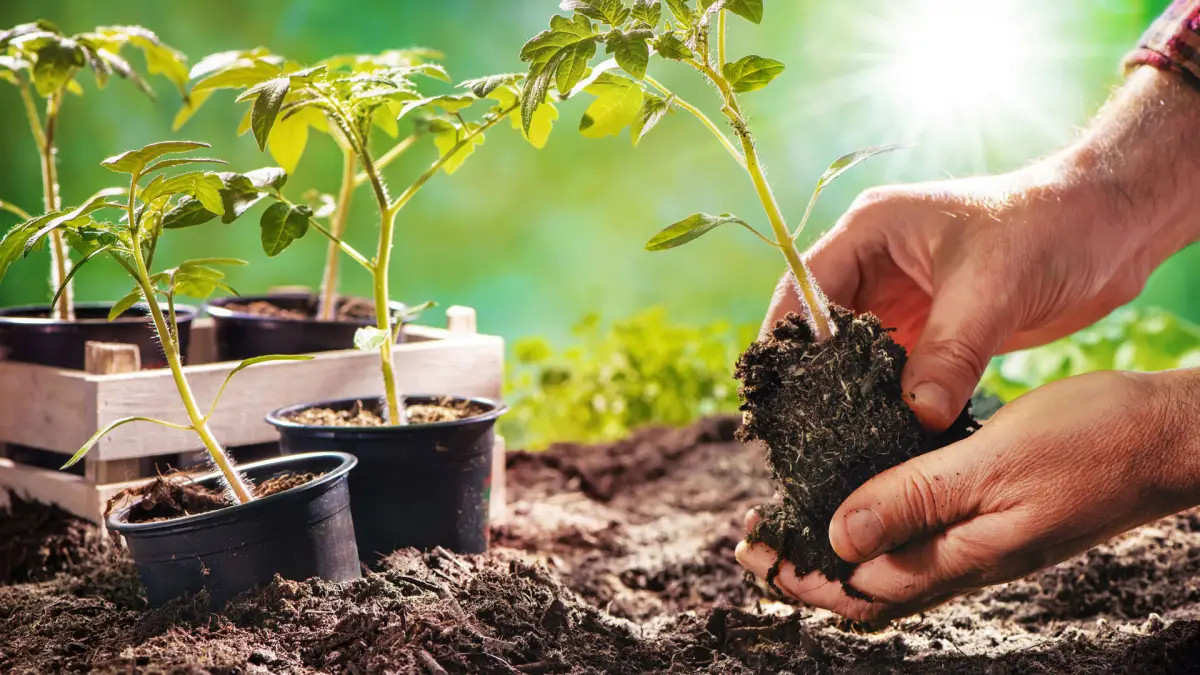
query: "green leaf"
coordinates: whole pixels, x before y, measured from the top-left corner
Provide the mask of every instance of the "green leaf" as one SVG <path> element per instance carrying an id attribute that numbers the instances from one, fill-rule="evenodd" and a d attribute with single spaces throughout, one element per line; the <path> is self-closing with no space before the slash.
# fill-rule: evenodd
<path id="1" fill-rule="evenodd" d="M 276 167 L 266 167 L 241 174 L 226 172 L 214 174 L 222 184 L 220 191 L 223 209 L 222 222 L 228 224 L 233 222 L 267 195 L 268 191 L 281 189 L 286 182 L 287 175 L 283 170 Z M 178 229 L 200 225 L 208 222 L 217 217 L 217 213 L 209 210 L 196 199 L 186 199 L 166 213 L 163 218 L 163 229 Z"/>
<path id="2" fill-rule="evenodd" d="M 448 157 L 443 165 L 443 169 L 447 175 L 451 175 L 457 171 L 474 152 L 476 148 L 485 142 L 485 134 L 477 134 L 465 143 L 461 143 L 469 135 L 479 129 L 478 125 L 469 123 L 461 128 L 453 125 L 447 125 L 448 129 L 435 133 L 434 142 L 443 158 Z"/>
<path id="3" fill-rule="evenodd" d="M 164 179 L 160 174 L 138 196 L 144 202 L 149 202 L 177 195 L 189 195 L 201 203 L 206 210 L 218 215 L 223 215 L 225 210 L 221 192 L 224 187 L 224 182 L 217 174 L 202 172 L 191 172 Z"/>
<path id="4" fill-rule="evenodd" d="M 280 120 L 275 125 L 267 141 L 267 148 L 272 158 L 288 174 L 294 173 L 306 149 L 310 129 L 313 125 L 314 117 L 324 120 L 322 113 L 314 108 L 308 108 Z"/>
<path id="5" fill-rule="evenodd" d="M 598 21 L 604 22 L 615 27 L 622 25 L 629 16 L 630 10 L 624 6 L 622 0 L 562 0 L 559 8 L 565 11 L 572 11 Z"/>
<path id="6" fill-rule="evenodd" d="M 49 219 L 44 221 L 34 234 L 27 240 L 23 252 L 26 256 L 30 253 L 40 240 L 55 230 L 74 222 L 104 208 L 112 208 L 121 209 L 122 205 L 105 201 L 107 195 L 102 192 L 95 195 L 87 202 L 69 211 L 62 212 Z"/>
<path id="7" fill-rule="evenodd" d="M 763 0 L 724 0 L 723 9 L 742 17 L 756 24 L 761 24 L 764 15 Z"/>
<path id="8" fill-rule="evenodd" d="M 486 98 L 500 86 L 514 84 L 524 78 L 524 74 L 519 73 L 515 74 L 509 74 L 498 74 L 465 81 L 459 84 L 458 87 L 470 90 L 477 98 Z"/>
<path id="9" fill-rule="evenodd" d="M 314 357 L 310 355 L 265 355 L 242 360 L 226 377 L 218 391 L 205 418 L 206 420 L 210 419 L 215 411 L 220 400 L 233 377 L 244 369 L 263 363 L 291 361 L 311 361 Z"/>
<path id="10" fill-rule="evenodd" d="M 140 288 L 136 288 L 115 303 L 111 309 L 108 317 L 108 321 L 112 321 L 119 317 L 139 303 L 143 301 L 143 295 Z"/>
<path id="11" fill-rule="evenodd" d="M 532 118 L 528 133 L 524 130 L 522 116 L 520 110 L 510 113 L 514 129 L 519 130 L 534 148 L 541 149 L 545 147 L 553 128 L 553 124 L 559 117 L 559 112 L 553 104 L 546 102 L 539 105 Z M 512 84 L 495 88 L 488 97 L 499 102 L 499 109 L 504 110 L 511 108 L 517 102 L 519 94 Z"/>
<path id="12" fill-rule="evenodd" d="M 85 66 L 87 62 L 83 50 L 75 40 L 51 33 L 32 33 L 18 37 L 13 44 L 21 43 L 21 50 L 27 50 L 33 54 L 32 80 L 39 96 L 47 97 L 63 89 L 73 77 L 78 68 Z"/>
<path id="13" fill-rule="evenodd" d="M 527 131 L 537 107 L 545 100 L 551 81 L 555 83 L 559 92 L 569 92 L 584 76 L 587 71 L 589 61 L 594 57 L 597 49 L 597 39 L 592 24 L 586 16 L 577 14 L 571 20 L 557 15 L 551 19 L 550 28 L 531 39 L 522 49 L 521 59 L 531 64 L 522 96 L 522 113 L 524 126 Z"/>
<path id="14" fill-rule="evenodd" d="M 193 430 L 192 426 L 186 426 L 147 417 L 136 416 L 119 419 L 105 426 L 94 434 L 59 470 L 66 469 L 81 461 L 84 457 L 104 436 L 123 425 L 134 422 L 148 422 L 175 429 L 184 430 Z"/>
<path id="15" fill-rule="evenodd" d="M 76 263 L 72 265 L 70 270 L 57 289 L 50 303 L 51 307 L 57 306 L 59 299 L 79 270 L 90 261 L 99 255 L 107 252 L 113 248 L 113 244 L 108 244 L 95 249 Z"/>
<path id="16" fill-rule="evenodd" d="M 885 145 L 883 146 L 874 146 L 858 150 L 843 156 L 834 162 L 830 166 L 818 181 L 816 190 L 820 191 L 856 165 L 874 156 L 899 150 L 911 148 L 913 146 L 899 145 Z"/>
<path id="17" fill-rule="evenodd" d="M 656 97 L 648 97 L 642 107 L 632 125 L 631 130 L 632 140 L 635 148 L 644 136 L 657 126 L 670 110 L 674 100 L 674 94 L 666 100 Z"/>
<path id="18" fill-rule="evenodd" d="M 401 108 L 395 119 L 402 119 L 415 110 L 437 108 L 449 113 L 455 113 L 468 108 L 475 103 L 478 99 L 472 95 L 465 95 L 445 94 L 406 102 Z"/>
<path id="19" fill-rule="evenodd" d="M 653 32 L 648 30 L 637 30 L 622 34 L 618 33 L 610 37 L 607 44 L 606 53 L 613 54 L 618 65 L 624 70 L 635 78 L 640 80 L 645 77 L 649 61 L 649 47 L 646 41 L 653 38 Z"/>
<path id="20" fill-rule="evenodd" d="M 418 318 L 425 311 L 437 306 L 437 302 L 433 301 L 427 301 L 418 305 L 406 306 L 393 312 L 393 321 L 401 324 L 410 322 Z"/>
<path id="21" fill-rule="evenodd" d="M 687 0 L 665 0 L 668 7 L 679 22 L 689 28 L 695 26 L 698 18 L 695 11 L 690 8 Z"/>
<path id="22" fill-rule="evenodd" d="M 586 90 L 598 98 L 586 110 L 580 125 L 580 132 L 587 138 L 601 138 L 612 135 L 619 135 L 623 129 L 631 125 L 637 119 L 643 103 L 645 94 L 638 84 L 624 77 L 605 74 Z"/>
<path id="23" fill-rule="evenodd" d="M 277 77 L 282 73 L 282 65 L 260 57 L 247 57 L 238 52 L 224 52 L 206 57 L 192 69 L 191 78 L 198 81 L 192 87 L 193 93 L 225 88 L 239 89 L 254 86 Z"/>
<path id="24" fill-rule="evenodd" d="M 695 54 L 683 41 L 673 34 L 667 33 L 658 38 L 654 45 L 657 53 L 664 58 L 675 60 L 681 60 L 693 58 Z"/>
<path id="25" fill-rule="evenodd" d="M 265 150 L 267 141 L 285 98 L 290 90 L 291 80 L 287 77 L 282 77 L 259 84 L 247 91 L 237 98 L 238 102 L 254 99 L 251 121 L 251 128 L 261 150 Z"/>
<path id="26" fill-rule="evenodd" d="M 185 262 L 180 265 L 180 269 L 185 269 L 194 266 L 243 266 L 248 265 L 247 261 L 241 259 L 231 258 L 205 258 L 193 259 Z"/>
<path id="27" fill-rule="evenodd" d="M 185 165 L 205 163 L 210 164 L 219 164 L 224 165 L 229 163 L 224 160 L 216 158 L 176 158 L 158 162 L 144 170 L 146 174 L 151 174 L 159 172 L 169 168 Z"/>
<path id="28" fill-rule="evenodd" d="M 260 220 L 262 245 L 265 253 L 270 257 L 277 256 L 297 239 L 301 238 L 307 233 L 312 212 L 310 208 L 302 205 L 293 207 L 283 203 L 276 203 L 267 209 Z"/>
<path id="29" fill-rule="evenodd" d="M 390 336 L 390 332 L 386 330 L 382 330 L 374 326 L 364 326 L 357 330 L 354 337 L 354 345 L 356 349 L 367 351 L 374 351 L 380 349 L 388 340 Z"/>
<path id="30" fill-rule="evenodd" d="M 167 141 L 149 144 L 140 149 L 126 152 L 106 159 L 101 164 L 116 173 L 141 174 L 147 165 L 162 156 L 190 152 L 198 149 L 211 147 L 208 143 L 185 141 Z"/>
<path id="31" fill-rule="evenodd" d="M 652 29 L 656 28 L 661 20 L 662 9 L 659 0 L 636 0 L 632 8 L 631 13 L 632 18 L 643 26 Z"/>
<path id="32" fill-rule="evenodd" d="M 758 90 L 764 88 L 784 71 L 785 67 L 783 63 L 769 58 L 752 55 L 741 58 L 735 62 L 725 64 L 723 71 L 724 76 L 736 93 L 744 93 Z"/>
<path id="33" fill-rule="evenodd" d="M 696 239 L 719 226 L 731 223 L 741 225 L 752 230 L 753 228 L 739 218 L 730 214 L 715 216 L 704 213 L 698 213 L 669 226 L 658 233 L 644 246 L 647 251 L 660 251 L 670 249 L 690 242 Z"/>

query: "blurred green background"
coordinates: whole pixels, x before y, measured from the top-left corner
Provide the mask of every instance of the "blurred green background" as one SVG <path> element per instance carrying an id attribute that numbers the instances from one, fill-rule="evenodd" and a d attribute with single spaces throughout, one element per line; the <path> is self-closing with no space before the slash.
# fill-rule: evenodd
<path id="1" fill-rule="evenodd" d="M 557 344 L 570 340 L 570 329 L 586 312 L 619 319 L 656 304 L 667 308 L 673 321 L 694 325 L 758 322 L 782 265 L 776 253 L 739 230 L 720 231 L 687 249 L 663 254 L 643 253 L 641 244 L 660 227 L 694 211 L 733 212 L 761 221 L 761 212 L 747 178 L 694 119 L 675 114 L 634 151 L 627 136 L 591 141 L 574 132 L 586 101 L 562 104 L 562 114 L 547 149 L 535 151 L 507 126 L 498 128 L 458 174 L 438 177 L 402 215 L 392 283 L 398 299 L 476 306 L 482 329 L 509 338 L 538 334 Z M 1066 143 L 1120 82 L 1119 61 L 1168 0 L 1009 0 L 1005 26 L 981 19 L 966 35 L 969 53 L 935 53 L 930 78 L 916 83 L 893 77 L 885 65 L 915 40 L 940 41 L 922 24 L 946 11 L 961 11 L 962 0 L 845 0 L 838 2 L 771 0 L 763 27 L 733 23 L 731 54 L 754 52 L 784 60 L 789 69 L 773 87 L 746 97 L 758 139 L 786 212 L 798 218 L 815 178 L 833 157 L 863 145 L 917 141 L 918 149 L 867 166 L 830 190 L 818 210 L 809 239 L 834 222 L 859 190 L 878 183 L 923 180 L 1010 169 Z M 302 62 L 342 53 L 421 45 L 445 50 L 450 73 L 458 79 L 523 69 L 517 55 L 524 40 L 544 28 L 557 0 L 218 0 L 154 3 L 136 0 L 6 0 L 0 4 L 2 27 L 46 17 L 70 33 L 103 24 L 142 23 L 196 61 L 206 53 L 262 45 Z M 107 155 L 173 136 L 207 141 L 238 170 L 271 164 L 248 137 L 234 136 L 243 108 L 220 92 L 179 135 L 169 128 L 179 97 L 164 79 L 156 76 L 157 105 L 137 94 L 128 82 L 115 80 L 102 92 L 83 76 L 87 97 L 67 100 L 59 138 L 64 202 L 73 204 L 113 180 L 98 164 Z M 261 254 L 256 216 L 233 224 L 191 229 L 165 239 L 158 255 L 163 264 L 183 256 L 240 256 L 253 263 L 232 273 L 231 284 L 244 294 L 282 285 L 317 285 L 325 243 L 313 235 L 276 260 Z M 40 213 L 38 158 L 13 87 L 0 86 L 0 196 Z M 1200 298 L 1189 292 L 1200 272 L 1200 253 L 1189 249 L 1158 272 L 1139 301 L 1200 321 Z M 315 138 L 288 190 L 296 197 L 308 186 L 336 192 L 341 159 L 328 138 Z M 0 287 L 0 306 L 47 301 L 45 261 L 41 257 L 16 265 Z M 929 104 L 962 94 L 976 67 L 997 67 L 997 59 L 1014 62 L 986 95 L 952 116 Z M 129 283 L 107 260 L 79 275 L 78 300 L 114 299 L 127 292 Z M 657 62 L 651 72 L 714 114 L 711 92 L 681 67 Z M 375 232 L 369 201 L 363 192 L 352 213 L 350 241 L 368 251 Z M 389 169 L 391 184 L 400 188 L 434 159 L 434 148 L 426 145 Z M 344 291 L 365 294 L 369 280 L 353 266 L 343 266 Z"/>

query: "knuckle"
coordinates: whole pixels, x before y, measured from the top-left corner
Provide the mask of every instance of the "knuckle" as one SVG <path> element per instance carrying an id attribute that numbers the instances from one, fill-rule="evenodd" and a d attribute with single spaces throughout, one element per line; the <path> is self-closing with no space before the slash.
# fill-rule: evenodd
<path id="1" fill-rule="evenodd" d="M 918 468 L 914 468 L 905 472 L 902 478 L 901 493 L 903 495 L 904 515 L 911 527 L 919 531 L 926 531 L 939 527 L 942 507 L 939 503 L 942 491 L 939 486 L 941 481 Z"/>
<path id="2" fill-rule="evenodd" d="M 981 379 L 991 355 L 985 354 L 982 346 L 994 340 L 981 328 L 982 322 L 977 320 L 973 322 L 965 322 L 956 337 L 933 341 L 924 346 L 923 352 L 927 358 L 935 360 L 950 377 L 958 381 L 976 382 Z"/>

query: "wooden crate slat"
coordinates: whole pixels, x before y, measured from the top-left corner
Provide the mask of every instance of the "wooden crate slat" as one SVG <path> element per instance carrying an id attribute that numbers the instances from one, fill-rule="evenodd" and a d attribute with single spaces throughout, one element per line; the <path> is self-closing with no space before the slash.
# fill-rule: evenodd
<path id="1" fill-rule="evenodd" d="M 68 473 L 24 465 L 5 458 L 0 458 L 0 487 L 24 498 L 48 504 L 55 504 L 74 515 L 97 522 L 103 509 L 96 487 L 82 477 Z"/>
<path id="2" fill-rule="evenodd" d="M 225 394 L 210 426 L 218 439 L 228 446 L 249 445 L 277 440 L 277 432 L 262 420 L 264 415 L 275 408 L 315 401 L 378 394 L 382 388 L 375 354 L 356 351 L 326 353 L 313 361 L 265 363 L 240 372 Z M 469 336 L 399 345 L 395 352 L 397 375 L 406 393 L 452 393 L 499 398 L 503 377 L 503 340 L 488 336 Z M 178 423 L 188 423 L 171 378 L 158 373 L 147 372 L 95 378 L 97 407 L 94 428 L 120 418 L 135 415 L 154 417 Z M 201 448 L 192 433 L 143 424 L 123 426 L 101 441 L 93 451 L 99 459 L 109 460 L 183 452 Z M 213 364 L 188 367 L 188 380 L 202 406 L 210 402 L 233 365 Z M 72 453 L 78 444 L 62 444 L 56 438 L 53 446 L 45 449 Z M 37 445 L 42 448 L 50 444 L 49 436 Z"/>
<path id="3" fill-rule="evenodd" d="M 0 438 L 10 444 L 22 445 L 71 454 L 85 443 L 97 429 L 97 385 L 85 372 L 63 370 L 16 362 L 0 362 Z M 51 443 L 56 447 L 45 447 Z"/>

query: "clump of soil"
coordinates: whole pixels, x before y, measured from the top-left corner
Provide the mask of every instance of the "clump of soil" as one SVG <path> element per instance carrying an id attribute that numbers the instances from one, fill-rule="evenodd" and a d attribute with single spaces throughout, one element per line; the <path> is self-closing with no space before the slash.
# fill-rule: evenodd
<path id="1" fill-rule="evenodd" d="M 741 436 L 746 440 L 760 440 L 767 445 L 767 463 L 782 500 L 761 509 L 762 519 L 749 540 L 766 543 L 794 565 L 798 574 L 818 571 L 831 580 L 847 581 L 855 567 L 835 554 L 828 540 L 829 521 L 846 497 L 872 477 L 907 460 L 965 438 L 979 427 L 967 408 L 945 434 L 925 431 L 904 399 L 900 379 L 907 355 L 872 314 L 857 316 L 845 309 L 833 308 L 837 334 L 827 342 L 817 343 L 807 323 L 794 313 L 778 323 L 768 338 L 752 345 L 740 358 L 735 375 L 741 380 L 745 426 Z M 771 571 L 768 582 L 773 584 L 778 564 Z"/>
<path id="2" fill-rule="evenodd" d="M 227 303 L 222 306 L 230 311 L 268 318 L 290 320 L 314 320 L 317 315 L 317 297 L 312 295 L 305 305 L 299 308 L 279 306 L 272 302 L 260 300 L 246 303 Z M 335 317 L 337 322 L 351 322 L 374 321 L 375 317 L 374 305 L 372 301 L 362 298 L 344 297 L 339 299 Z"/>
<path id="3" fill-rule="evenodd" d="M 7 508 L 0 508 L 0 585 L 41 581 L 65 571 L 77 570 L 94 564 L 108 553 L 110 548 L 107 538 L 101 536 L 97 529 L 88 523 L 71 517 L 61 509 L 12 495 Z"/>
<path id="4" fill-rule="evenodd" d="M 287 420 L 305 426 L 330 427 L 381 427 L 389 425 L 379 412 L 380 407 L 379 402 L 369 403 L 358 401 L 349 409 L 311 408 L 290 415 Z M 405 406 L 409 424 L 427 424 L 459 420 L 485 414 L 488 410 L 470 401 L 446 398 L 434 404 L 414 404 Z"/>
<path id="5" fill-rule="evenodd" d="M 106 517 L 119 505 L 132 500 L 132 507 L 126 520 L 130 523 L 157 522 L 210 512 L 225 508 L 235 504 L 226 491 L 192 482 L 184 473 L 165 476 L 159 476 L 148 483 L 127 489 L 110 499 L 106 509 Z M 323 474 L 309 473 L 282 473 L 253 486 L 254 496 L 261 498 L 303 485 L 319 478 Z"/>

